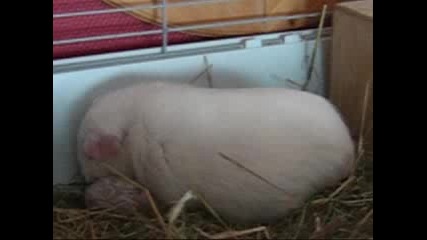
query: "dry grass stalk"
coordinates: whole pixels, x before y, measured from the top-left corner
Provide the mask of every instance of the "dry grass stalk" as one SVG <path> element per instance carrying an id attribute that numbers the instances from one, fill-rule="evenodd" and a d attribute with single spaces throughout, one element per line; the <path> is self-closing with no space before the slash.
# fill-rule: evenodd
<path id="1" fill-rule="evenodd" d="M 371 209 L 356 225 L 355 229 L 352 232 L 349 238 L 353 238 L 357 235 L 359 230 L 367 221 L 373 214 L 373 209 Z"/>
<path id="2" fill-rule="evenodd" d="M 344 222 L 341 218 L 336 218 L 328 224 L 321 227 L 315 230 L 315 232 L 311 235 L 309 239 L 325 239 L 330 235 L 332 234 L 334 230 L 338 229 Z"/>
<path id="3" fill-rule="evenodd" d="M 90 229 L 91 235 L 91 239 L 97 239 L 97 237 L 94 229 L 93 222 L 91 221 L 88 222 Z"/>
<path id="4" fill-rule="evenodd" d="M 94 216 L 102 216 L 114 219 L 118 219 L 132 221 L 138 221 L 142 219 L 143 217 L 141 216 L 132 218 L 129 216 L 113 213 L 111 213 L 117 209 L 113 207 L 113 208 L 104 209 L 100 210 L 75 209 L 66 209 L 54 208 L 53 211 L 54 213 L 63 214 L 73 215 L 78 215 L 77 217 L 69 218 L 65 220 L 58 219 L 59 224 L 60 223 L 68 223 L 73 222 Z M 147 221 L 149 220 L 145 219 L 143 220 Z"/>
<path id="5" fill-rule="evenodd" d="M 357 178 L 353 175 L 349 177 L 346 181 L 331 194 L 330 194 L 328 198 L 331 199 L 332 199 L 336 196 L 341 193 L 343 189 L 344 189 L 354 181 Z"/>
<path id="6" fill-rule="evenodd" d="M 299 224 L 298 225 L 297 232 L 295 234 L 294 239 L 298 239 L 299 234 L 304 223 L 306 214 L 307 206 L 308 205 L 305 205 L 302 212 Z"/>
<path id="7" fill-rule="evenodd" d="M 339 201 L 340 203 L 348 205 L 353 205 L 361 203 L 369 202 L 373 202 L 373 198 L 365 198 L 367 199 L 351 200 L 346 200 L 348 201 L 343 200 Z"/>
<path id="8" fill-rule="evenodd" d="M 257 227 L 249 229 L 237 231 L 231 230 L 233 231 L 228 231 L 212 235 L 207 233 L 202 230 L 198 228 L 193 228 L 197 231 L 203 236 L 209 239 L 227 239 L 234 238 L 251 234 L 259 232 L 268 232 L 266 227 L 264 226 L 259 226 L 261 227 Z"/>
<path id="9" fill-rule="evenodd" d="M 254 176 L 262 181 L 275 188 L 281 191 L 286 194 L 288 194 L 285 190 L 274 184 L 270 181 L 258 174 L 254 171 L 246 167 L 237 161 L 232 158 L 228 156 L 223 153 L 219 152 L 218 154 L 224 159 L 235 165 L 241 169 L 242 169 Z"/>
<path id="10" fill-rule="evenodd" d="M 353 175 L 352 175 L 345 181 L 333 192 L 326 198 L 318 199 L 311 202 L 311 204 L 324 204 L 333 200 L 335 196 L 336 196 L 341 192 L 349 185 L 355 180 L 356 180 L 356 177 Z"/>
<path id="11" fill-rule="evenodd" d="M 206 208 L 199 211 L 181 211 L 178 217 L 173 221 L 175 229 L 168 229 L 170 235 L 174 238 L 189 239 L 212 238 L 218 238 L 226 234 L 231 234 L 229 238 L 248 239 L 307 239 L 311 238 L 344 239 L 371 239 L 373 234 L 371 225 L 373 212 L 372 166 L 372 161 L 361 161 L 373 156 L 366 153 L 361 156 L 352 180 L 348 179 L 339 186 L 325 190 L 312 197 L 312 201 L 308 202 L 305 206 L 292 212 L 281 221 L 268 225 L 264 230 L 245 235 L 235 235 L 230 233 L 240 233 L 249 230 L 247 226 L 235 225 L 228 227 L 199 194 L 193 192 Z M 116 213 L 112 209 L 92 210 L 76 207 L 74 203 L 70 203 L 71 209 L 66 207 L 63 195 L 59 200 L 54 201 L 53 214 L 54 218 L 53 226 L 54 230 L 53 234 L 55 239 L 88 239 L 93 237 L 101 239 L 165 239 L 165 229 L 159 224 L 158 215 L 148 218 L 138 214 L 127 216 Z M 71 190 L 70 200 L 74 201 L 76 192 Z M 312 204 L 320 201 L 325 204 Z M 80 198 L 85 197 L 82 192 Z M 68 191 L 64 187 L 63 191 Z"/>
<path id="12" fill-rule="evenodd" d="M 82 238 L 82 236 L 78 234 L 77 234 L 72 230 L 66 227 L 65 226 L 54 222 L 53 225 L 53 226 L 62 230 L 63 231 L 68 235 L 73 238 L 80 239 Z"/>
<path id="13" fill-rule="evenodd" d="M 366 84 L 364 94 L 364 98 L 363 102 L 362 113 L 360 129 L 358 147 L 358 154 L 360 155 L 364 154 L 364 138 L 365 134 L 364 133 L 365 129 L 367 110 L 368 108 L 369 94 L 370 96 L 369 92 L 372 82 L 372 77 Z"/>
<path id="14" fill-rule="evenodd" d="M 264 231 L 263 232 L 266 239 L 271 239 L 271 235 L 267 227 L 266 227 Z"/>
<path id="15" fill-rule="evenodd" d="M 372 182 L 368 181 L 365 174 L 370 174 L 371 168 L 366 168 L 363 163 L 371 163 L 371 161 L 361 161 L 353 182 L 340 190 L 339 198 L 321 205 L 312 204 L 308 202 L 303 208 L 299 209 L 287 216 L 281 221 L 267 226 L 266 230 L 255 233 L 234 238 L 255 239 L 293 239 L 325 238 L 355 239 L 353 237 L 368 239 L 372 237 L 372 228 L 366 224 L 372 221 L 372 213 L 369 213 L 372 208 Z M 54 216 L 54 238 L 71 239 L 87 239 L 93 236 L 102 239 L 155 239 L 164 238 L 164 232 L 155 217 L 147 219 L 140 215 L 130 216 L 128 217 L 113 213 L 108 210 L 66 209 L 56 206 L 53 210 Z M 201 211 L 193 212 L 182 211 L 175 223 L 180 235 L 173 235 L 174 238 L 198 239 L 202 238 L 217 237 L 225 232 L 233 232 L 205 214 Z M 313 196 L 313 201 L 326 198 L 336 192 L 338 188 L 332 188 Z M 248 226 L 233 226 L 235 232 L 244 231 Z M 318 231 L 314 233 L 316 218 L 318 216 Z M 343 219 L 342 223 L 336 224 L 337 218 Z M 320 225 L 320 219 L 330 224 Z M 203 232 L 196 230 L 196 228 L 205 230 Z M 317 216 L 313 216 L 313 212 L 317 212 Z M 89 222 L 93 225 L 91 229 Z M 334 194 L 336 198 L 339 194 Z M 353 233 L 352 238 L 349 237 Z"/>
<path id="16" fill-rule="evenodd" d="M 185 205 L 189 200 L 196 199 L 196 196 L 191 192 L 193 191 L 187 191 L 183 196 L 172 208 L 169 214 L 168 213 L 169 217 L 168 219 L 169 225 L 173 225 L 174 221 L 178 218 L 183 209 L 184 209 Z"/>
<path id="17" fill-rule="evenodd" d="M 224 228 L 229 229 L 231 228 L 228 225 L 220 216 L 208 203 L 201 194 L 197 193 L 194 192 L 195 196 L 196 194 L 197 199 L 201 201 L 204 206 L 216 219 Z"/>
<path id="18" fill-rule="evenodd" d="M 287 80 L 286 78 L 286 82 L 288 82 L 296 86 L 297 87 L 299 88 L 297 89 L 302 89 L 303 86 L 299 83 L 295 81 L 293 81 L 293 80 L 288 78 Z"/>
<path id="19" fill-rule="evenodd" d="M 238 231 L 229 231 L 213 235 L 211 235 L 211 239 L 227 239 L 247 235 L 258 232 L 263 232 L 267 229 L 266 228 L 265 226 L 262 226 L 254 228 Z"/>
<path id="20" fill-rule="evenodd" d="M 201 73 L 200 73 L 193 79 L 188 82 L 191 84 L 193 84 L 199 79 L 206 73 L 210 74 L 208 73 L 210 73 L 210 69 L 212 69 L 213 65 L 211 64 L 207 66 L 206 66 Z M 208 79 L 209 81 L 209 78 Z"/>
<path id="21" fill-rule="evenodd" d="M 322 230 L 322 226 L 320 217 L 316 214 L 315 221 L 315 233 L 317 232 L 321 232 Z"/>
<path id="22" fill-rule="evenodd" d="M 193 227 L 193 229 L 197 231 L 199 234 L 208 239 L 212 239 L 212 235 L 209 234 L 205 232 L 199 228 L 197 227 Z"/>
<path id="23" fill-rule="evenodd" d="M 58 222 L 63 223 L 67 223 L 74 222 L 81 219 L 91 217 L 89 216 L 95 215 L 107 213 L 116 210 L 116 209 L 114 206 L 113 208 L 103 209 L 95 211 L 91 211 L 85 210 L 80 214 L 77 216 L 73 218 L 69 218 L 65 220 L 60 220 L 59 218 Z M 54 212 L 56 211 L 60 213 L 65 211 L 62 209 L 54 208 Z"/>
<path id="24" fill-rule="evenodd" d="M 311 58 L 311 60 L 308 71 L 308 75 L 307 79 L 302 88 L 303 91 L 306 91 L 311 80 L 311 77 L 313 72 L 316 55 L 318 47 L 322 33 L 324 22 L 325 17 L 326 15 L 327 5 L 323 5 L 323 8 L 321 17 L 317 33 L 317 35 Z"/>
<path id="25" fill-rule="evenodd" d="M 206 73 L 207 71 L 207 76 L 208 84 L 209 88 L 213 88 L 213 82 L 211 74 L 211 67 L 209 67 L 210 65 L 206 56 L 204 56 L 204 63 L 207 70 Z"/>

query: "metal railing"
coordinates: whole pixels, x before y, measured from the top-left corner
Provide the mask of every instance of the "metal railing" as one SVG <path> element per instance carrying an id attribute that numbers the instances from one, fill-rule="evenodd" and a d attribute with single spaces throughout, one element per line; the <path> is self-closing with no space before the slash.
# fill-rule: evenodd
<path id="1" fill-rule="evenodd" d="M 56 14 L 53 14 L 53 19 L 66 18 L 85 16 L 123 12 L 127 12 L 135 10 L 152 9 L 162 8 L 162 29 L 156 30 L 150 30 L 116 34 L 108 34 L 97 36 L 84 37 L 53 41 L 53 46 L 87 42 L 93 41 L 117 39 L 158 34 L 162 34 L 162 45 L 161 52 L 166 54 L 168 45 L 168 34 L 174 32 L 183 32 L 193 30 L 208 29 L 210 28 L 223 27 L 259 23 L 266 22 L 283 21 L 308 18 L 321 17 L 321 12 L 302 14 L 288 15 L 284 15 L 269 17 L 262 17 L 247 19 L 236 20 L 216 22 L 205 24 L 199 24 L 191 25 L 169 28 L 167 24 L 168 20 L 167 11 L 168 8 L 189 6 L 194 5 L 208 4 L 224 2 L 239 1 L 237 0 L 189 0 L 177 3 L 167 3 L 167 0 L 162 0 L 162 4 L 141 4 L 130 7 L 116 9 L 100 10 L 76 12 Z"/>

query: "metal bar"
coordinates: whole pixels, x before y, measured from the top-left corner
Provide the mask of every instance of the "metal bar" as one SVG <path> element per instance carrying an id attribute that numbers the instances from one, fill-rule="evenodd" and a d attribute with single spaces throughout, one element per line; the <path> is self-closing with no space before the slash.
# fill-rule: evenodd
<path id="1" fill-rule="evenodd" d="M 96 15 L 116 13 L 122 12 L 126 12 L 134 10 L 155 9 L 160 8 L 163 6 L 163 2 L 162 4 L 139 4 L 132 7 L 126 7 L 117 9 L 99 10 L 88 11 L 76 12 L 65 13 L 57 14 L 53 14 L 53 19 L 64 18 L 83 16 Z M 189 1 L 174 3 L 169 3 L 168 6 L 171 7 L 179 7 L 195 5 L 208 4 L 224 2 L 235 1 L 237 0 L 187 0 Z"/>
<path id="2" fill-rule="evenodd" d="M 215 23 L 207 24 L 203 24 L 188 26 L 174 28 L 169 32 L 181 31 L 185 31 L 199 29 L 205 29 L 219 27 L 220 27 L 249 24 L 255 23 L 266 22 L 281 21 L 305 18 L 317 17 L 320 16 L 320 13 L 312 13 L 308 14 L 304 14 L 288 15 L 283 16 L 265 17 L 247 19 L 241 20 L 227 21 Z"/>
<path id="3" fill-rule="evenodd" d="M 121 57 L 109 59 L 99 60 L 95 60 L 87 61 L 76 63 L 65 64 L 57 66 L 53 66 L 53 74 L 62 73 L 102 67 L 115 66 L 127 64 L 138 63 L 149 61 L 165 59 L 175 57 L 194 56 L 192 55 L 215 53 L 234 50 L 240 49 L 244 48 L 243 44 L 239 43 L 233 43 L 217 46 L 196 48 L 194 49 L 187 49 L 183 50 L 169 51 L 166 53 L 162 53 L 144 54 L 135 56 L 131 56 Z"/>
<path id="4" fill-rule="evenodd" d="M 176 57 L 190 56 L 213 53 L 236 50 L 244 48 L 244 43 L 241 42 L 237 43 L 224 44 L 213 46 L 169 51 L 165 53 L 159 53 L 141 54 L 134 56 L 115 57 L 99 60 L 86 60 L 72 63 L 60 64 L 55 65 L 55 61 L 54 60 L 53 72 L 54 74 L 58 73 L 62 73 L 102 67 L 117 66 L 127 64 L 139 63 L 141 62 L 165 59 Z M 302 37 L 305 41 L 314 40 L 316 36 L 315 32 L 310 31 L 307 33 L 302 32 Z M 271 43 L 283 44 L 282 40 L 277 42 L 275 37 L 274 39 L 267 39 L 263 40 L 263 45 L 275 45 Z M 331 28 L 327 28 L 322 33 L 322 37 L 327 40 L 330 36 Z M 299 31 L 295 31 L 297 34 Z"/>
<path id="5" fill-rule="evenodd" d="M 168 24 L 167 7 L 167 0 L 162 0 L 162 6 L 163 4 L 162 11 L 162 50 L 161 48 L 162 53 L 165 53 L 167 51 L 168 39 L 168 27 L 167 22 Z"/>
<path id="6" fill-rule="evenodd" d="M 306 18 L 316 17 L 320 16 L 320 13 L 312 13 L 308 14 L 303 14 L 269 17 L 254 18 L 250 19 L 240 20 L 227 21 L 209 24 L 202 24 L 171 28 L 170 28 L 168 32 L 177 32 L 193 30 L 199 29 L 203 29 L 228 26 L 241 25 L 254 23 L 276 21 Z M 149 31 L 144 31 L 128 33 L 118 34 L 111 34 L 100 36 L 78 38 L 63 40 L 53 41 L 53 45 L 60 45 L 78 43 L 92 41 L 114 39 L 132 37 L 150 35 L 157 34 L 161 34 L 164 30 L 151 30 Z"/>
<path id="7" fill-rule="evenodd" d="M 53 41 L 53 45 L 61 45 L 79 43 L 92 41 L 105 40 L 115 39 L 131 37 L 143 36 L 147 35 L 158 34 L 162 32 L 161 30 L 152 30 L 148 31 L 134 32 L 129 33 L 117 34 L 112 34 L 97 36 L 90 37 L 78 38 L 63 40 Z"/>

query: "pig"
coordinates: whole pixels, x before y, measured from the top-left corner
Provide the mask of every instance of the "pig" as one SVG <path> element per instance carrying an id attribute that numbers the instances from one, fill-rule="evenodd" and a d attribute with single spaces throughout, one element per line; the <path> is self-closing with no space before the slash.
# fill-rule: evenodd
<path id="1" fill-rule="evenodd" d="M 105 93 L 94 100 L 82 120 L 78 135 L 78 157 L 84 177 L 89 184 L 114 174 L 99 164 L 106 163 L 147 188 L 153 196 L 157 204 L 168 206 L 180 199 L 189 189 L 197 193 L 224 219 L 232 223 L 269 223 L 286 216 L 290 210 L 300 207 L 312 194 L 337 184 L 352 173 L 355 163 L 355 148 L 348 129 L 339 112 L 326 98 L 312 93 L 283 88 L 235 88 L 219 89 L 198 87 L 190 85 L 157 81 L 150 81 L 131 85 Z"/>
<path id="2" fill-rule="evenodd" d="M 114 209 L 119 212 L 131 215 L 140 210 L 147 215 L 150 213 L 150 206 L 147 198 L 144 192 L 140 189 L 129 183 L 117 176 L 107 176 L 109 177 L 104 177 L 97 180 L 86 188 L 85 193 L 85 203 L 87 208 L 92 209 L 101 208 L 110 209 Z"/>

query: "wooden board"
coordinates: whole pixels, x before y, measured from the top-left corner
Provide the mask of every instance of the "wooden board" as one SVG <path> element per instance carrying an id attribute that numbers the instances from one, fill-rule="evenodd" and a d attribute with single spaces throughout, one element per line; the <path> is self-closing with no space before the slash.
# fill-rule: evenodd
<path id="1" fill-rule="evenodd" d="M 332 102 L 338 107 L 350 128 L 353 136 L 358 140 L 363 135 L 366 151 L 373 151 L 373 41 L 373 1 L 366 0 L 337 4 L 333 18 L 332 58 L 329 96 Z M 364 106 L 365 98 L 367 104 Z"/>
<path id="2" fill-rule="evenodd" d="M 328 4 L 328 10 L 332 10 L 337 2 L 341 2 L 344 0 L 231 0 L 228 2 L 201 4 L 182 7 L 170 7 L 167 11 L 168 25 L 171 27 L 185 26 L 199 24 L 206 24 L 225 21 L 247 19 L 259 17 L 321 12 L 324 4 Z M 233 36 L 260 33 L 265 33 L 286 30 L 308 27 L 316 27 L 321 16 L 297 20 L 278 21 L 272 22 L 240 25 L 185 31 L 197 35 L 218 37 L 221 36 Z M 134 10 L 128 13 L 141 20 L 155 24 L 160 24 L 162 21 L 162 8 L 157 9 L 139 10 Z M 117 7 L 130 7 L 139 4 L 161 4 L 162 0 L 102 0 L 108 4 Z M 185 2 L 182 0 L 168 0 L 169 3 Z"/>

